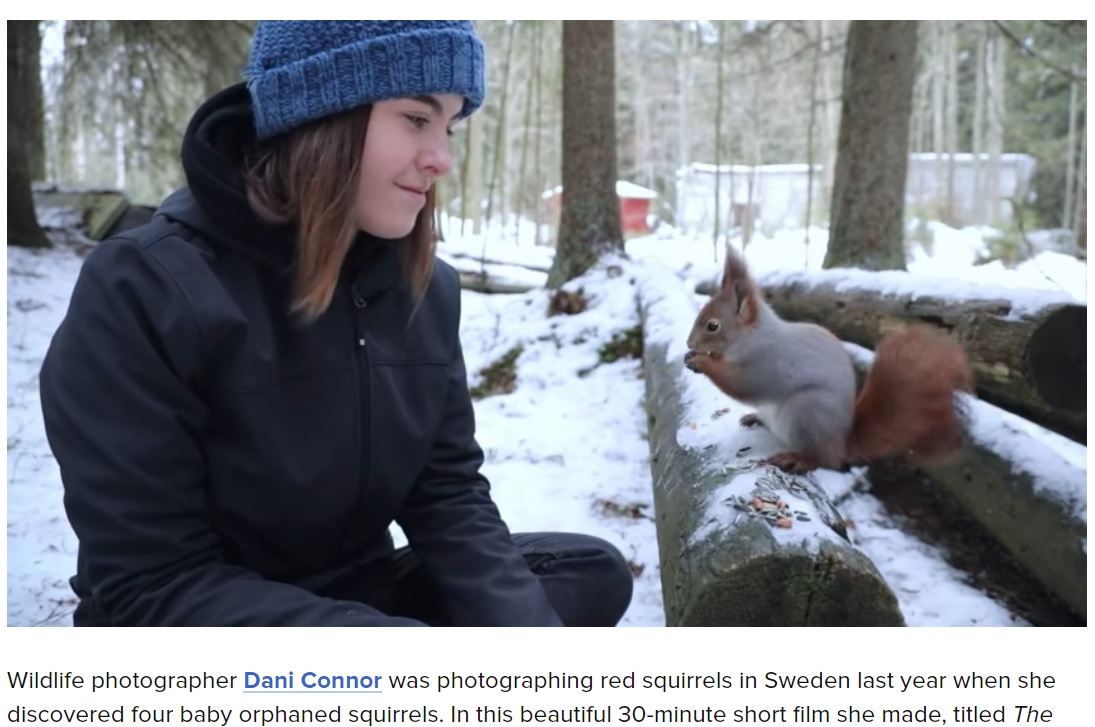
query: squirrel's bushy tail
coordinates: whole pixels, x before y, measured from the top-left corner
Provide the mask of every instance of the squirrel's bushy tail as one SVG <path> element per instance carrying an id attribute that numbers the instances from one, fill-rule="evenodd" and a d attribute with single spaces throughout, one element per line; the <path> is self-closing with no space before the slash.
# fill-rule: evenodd
<path id="1" fill-rule="evenodd" d="M 922 461 L 938 459 L 953 453 L 962 443 L 965 414 L 956 392 L 973 392 L 973 376 L 965 352 L 960 345 L 930 327 L 917 325 L 887 336 L 877 349 L 874 361 L 856 403 L 853 429 L 848 444 L 848 461 L 854 464 L 897 455 L 907 455 Z"/>

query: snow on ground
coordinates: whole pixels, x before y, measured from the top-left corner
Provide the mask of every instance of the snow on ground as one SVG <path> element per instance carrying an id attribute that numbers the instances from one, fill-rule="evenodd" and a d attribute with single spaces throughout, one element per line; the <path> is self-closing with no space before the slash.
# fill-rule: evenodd
<path id="1" fill-rule="evenodd" d="M 567 530 L 600 536 L 616 545 L 637 571 L 633 601 L 621 625 L 664 625 L 644 409 L 644 388 L 638 360 L 630 357 L 602 364 L 598 350 L 604 343 L 639 324 L 633 289 L 626 278 L 610 278 L 600 270 L 566 289 L 582 289 L 591 309 L 577 315 L 547 316 L 549 294 L 541 288 L 522 295 L 493 295 L 464 291 L 461 334 L 471 387 L 483 383 L 479 372 L 518 346 L 516 391 L 476 401 L 478 438 L 487 458 L 483 471 L 491 481 L 495 500 L 512 531 Z"/>
<path id="2" fill-rule="evenodd" d="M 9 625 L 34 625 L 69 624 L 71 611 L 75 604 L 67 579 L 74 573 L 77 543 L 64 514 L 59 473 L 47 443 L 40 413 L 38 372 L 51 337 L 64 316 L 82 259 L 67 248 L 36 253 L 8 246 L 7 328 L 8 334 L 7 384 L 8 390 L 7 425 L 8 484 L 7 491 L 7 555 L 8 569 L 7 608 Z"/>
<path id="3" fill-rule="evenodd" d="M 637 574 L 635 596 L 622 625 L 664 626 L 640 365 L 632 358 L 603 363 L 598 351 L 607 341 L 639 324 L 632 273 L 648 265 L 668 268 L 667 286 L 676 281 L 687 289 L 720 270 L 721 256 L 710 240 L 666 231 L 627 241 L 627 252 L 638 265 L 613 278 L 603 266 L 567 286 L 569 291 L 582 288 L 591 305 L 580 315 L 547 317 L 548 293 L 540 288 L 518 295 L 491 295 L 464 291 L 461 329 L 470 385 L 482 383 L 478 372 L 518 346 L 516 390 L 476 400 L 478 438 L 486 453 L 485 470 L 500 509 L 512 531 L 565 530 L 594 534 L 613 542 L 632 563 Z M 74 569 L 76 543 L 64 515 L 59 476 L 41 425 L 36 375 L 50 338 L 62 317 L 82 259 L 66 248 L 37 253 L 8 247 L 8 625 L 69 625 L 73 601 L 66 581 Z M 875 498 L 855 485 L 854 477 L 826 473 L 820 478 L 844 515 L 855 523 L 854 542 L 873 560 L 894 589 L 909 625 L 1026 625 L 991 598 L 967 585 L 965 576 L 947 565 L 940 550 L 905 533 Z M 949 288 L 960 293 L 971 282 L 1064 293 L 1086 301 L 1086 263 L 1047 250 L 1013 271 L 991 266 L 969 267 L 983 244 L 983 231 L 954 229 L 934 226 L 932 255 L 914 253 L 910 271 L 949 279 Z M 521 227 L 520 244 L 493 231 L 462 238 L 450 219 L 440 253 L 443 257 L 482 256 L 539 267 L 550 265 L 551 249 L 532 245 L 528 226 Z M 821 267 L 827 231 L 814 227 L 807 257 L 802 229 L 755 237 L 745 254 L 758 272 Z M 702 422 L 727 402 L 710 387 L 691 402 Z M 1062 454 L 1071 462 L 1086 462 L 1086 447 L 1069 445 Z M 695 310 L 682 310 L 682 339 L 686 334 Z M 726 431 L 710 426 L 702 436 L 724 436 Z M 537 283 L 542 277 L 520 274 L 523 281 Z"/>

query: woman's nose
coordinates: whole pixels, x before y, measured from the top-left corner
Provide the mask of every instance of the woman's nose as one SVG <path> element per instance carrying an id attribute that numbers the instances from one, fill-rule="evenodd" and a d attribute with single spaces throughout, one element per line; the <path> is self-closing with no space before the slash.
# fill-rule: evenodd
<path id="1" fill-rule="evenodd" d="M 443 143 L 432 145 L 420 154 L 420 166 L 434 178 L 442 177 L 452 169 L 453 158 L 448 136 Z"/>

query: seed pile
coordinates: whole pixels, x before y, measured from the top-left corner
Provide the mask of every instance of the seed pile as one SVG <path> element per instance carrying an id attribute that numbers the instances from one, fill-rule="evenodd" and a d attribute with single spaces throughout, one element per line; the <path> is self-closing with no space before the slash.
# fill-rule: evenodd
<path id="1" fill-rule="evenodd" d="M 747 517 L 754 519 L 761 519 L 767 522 L 772 526 L 782 528 L 791 528 L 795 520 L 808 522 L 810 518 L 806 512 L 801 510 L 792 510 L 787 502 L 781 499 L 777 494 L 766 488 L 759 486 L 749 496 L 733 495 L 727 501 L 731 503 L 734 508 Z"/>

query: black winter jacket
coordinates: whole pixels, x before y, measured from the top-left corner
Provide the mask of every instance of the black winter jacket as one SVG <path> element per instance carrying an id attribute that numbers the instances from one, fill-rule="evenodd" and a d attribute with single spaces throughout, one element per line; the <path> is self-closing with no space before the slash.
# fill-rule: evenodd
<path id="1" fill-rule="evenodd" d="M 40 389 L 46 431 L 63 479 L 66 511 L 79 541 L 78 568 L 71 585 L 80 599 L 75 625 L 422 625 L 416 620 L 391 617 L 359 601 L 325 595 L 332 584 L 391 555 L 390 523 L 398 521 L 436 586 L 453 625 L 561 625 L 543 590 L 510 538 L 479 469 L 482 462 L 459 338 L 460 283 L 453 269 L 438 260 L 431 284 L 415 317 L 410 290 L 400 277 L 396 243 L 358 235 L 328 312 L 307 326 L 288 316 L 294 238 L 290 229 L 258 221 L 246 204 L 238 158 L 252 131 L 247 90 L 240 84 L 208 100 L 190 123 L 182 149 L 188 187 L 167 198 L 150 223 L 103 242 L 88 256 L 41 370 Z"/>

